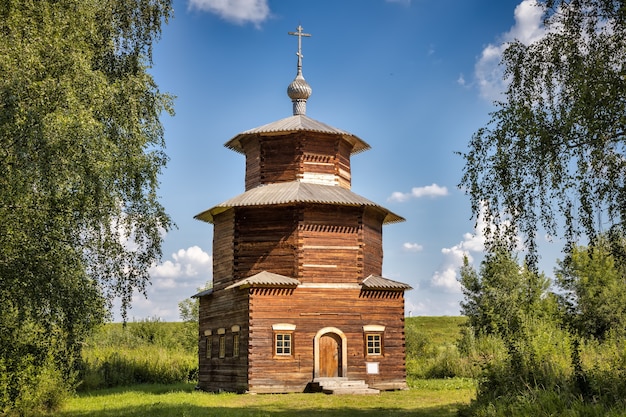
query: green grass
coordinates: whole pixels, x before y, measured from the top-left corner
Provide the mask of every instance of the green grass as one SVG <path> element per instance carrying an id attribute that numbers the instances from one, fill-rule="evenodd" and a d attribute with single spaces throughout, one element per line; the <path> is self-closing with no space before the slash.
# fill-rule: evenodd
<path id="1" fill-rule="evenodd" d="M 118 324 L 107 325 L 89 341 L 85 350 L 86 365 L 92 372 L 82 386 L 85 390 L 69 400 L 55 415 L 63 417 L 171 417 L 217 416 L 224 417 L 242 416 L 249 417 L 274 416 L 283 417 L 316 415 L 349 417 L 354 416 L 416 416 L 453 417 L 461 405 L 469 404 L 476 391 L 474 380 L 464 378 L 436 379 L 418 379 L 412 375 L 406 380 L 411 390 L 387 392 L 374 396 L 307 394 L 259 395 L 213 394 L 195 391 L 195 383 L 182 383 L 165 385 L 143 384 L 104 389 L 88 389 L 92 387 L 107 385 L 94 380 L 104 375 L 110 384 L 113 376 L 127 375 L 128 366 L 121 367 L 119 361 L 130 364 L 150 375 L 150 368 L 160 363 L 157 353 L 164 349 L 176 353 L 190 355 L 196 360 L 197 353 L 191 343 L 180 343 L 188 338 L 182 323 L 145 322 L 131 323 L 125 328 Z M 436 365 L 441 350 L 453 346 L 459 336 L 459 327 L 466 319 L 462 317 L 414 317 L 406 319 L 407 338 L 412 338 L 412 361 L 423 358 L 426 367 Z M 110 361 L 110 349 L 117 351 L 117 361 Z M 108 364 L 102 369 L 95 365 L 106 360 Z M 191 340 L 198 340 L 194 330 Z"/>
<path id="2" fill-rule="evenodd" d="M 54 415 L 63 417 L 133 417 L 138 416 L 165 417 L 184 416 L 188 417 L 203 416 L 233 417 L 237 416 L 256 417 L 268 416 L 289 417 L 316 415 L 344 417 L 357 416 L 417 416 L 454 417 L 460 405 L 468 404 L 475 391 L 473 382 L 460 379 L 420 382 L 419 388 L 403 391 L 386 392 L 373 396 L 309 394 L 243 395 L 226 393 L 220 394 L 212 394 L 194 391 L 193 384 L 163 385 L 137 385 L 129 387 L 94 391 L 76 396 L 68 402 L 64 408 Z"/>
<path id="3" fill-rule="evenodd" d="M 460 337 L 460 326 L 466 322 L 467 318 L 463 316 L 420 316 L 405 319 L 405 326 L 407 329 L 407 333 L 411 330 L 427 335 L 429 342 L 435 345 L 442 346 L 455 343 Z"/>

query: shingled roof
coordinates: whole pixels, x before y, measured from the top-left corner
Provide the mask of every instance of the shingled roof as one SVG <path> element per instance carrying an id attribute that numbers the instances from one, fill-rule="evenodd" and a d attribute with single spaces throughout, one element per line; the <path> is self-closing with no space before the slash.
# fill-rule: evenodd
<path id="1" fill-rule="evenodd" d="M 396 281 L 392 280 L 379 276 L 373 275 L 369 275 L 361 284 L 363 289 L 372 290 L 399 291 L 405 291 L 413 289 L 410 285 Z"/>
<path id="2" fill-rule="evenodd" d="M 266 136 L 283 135 L 302 131 L 311 132 L 315 132 L 340 136 L 353 145 L 352 154 L 369 150 L 371 146 L 354 134 L 333 127 L 313 119 L 305 115 L 300 114 L 291 116 L 262 126 L 247 130 L 237 135 L 224 144 L 225 147 L 240 153 L 244 153 L 241 143 L 243 139 L 252 136 Z"/>
<path id="3" fill-rule="evenodd" d="M 301 283 L 296 279 L 273 273 L 267 271 L 263 271 L 254 275 L 241 280 L 225 288 L 225 289 L 238 288 L 246 288 L 255 286 L 262 287 L 289 288 L 294 288 Z"/>
<path id="4" fill-rule="evenodd" d="M 260 185 L 195 216 L 196 219 L 212 223 L 215 215 L 235 207 L 276 205 L 300 203 L 327 204 L 332 204 L 350 206 L 368 206 L 377 208 L 386 213 L 383 223 L 390 223 L 403 222 L 404 218 L 349 190 L 339 186 L 317 184 L 297 181 Z"/>

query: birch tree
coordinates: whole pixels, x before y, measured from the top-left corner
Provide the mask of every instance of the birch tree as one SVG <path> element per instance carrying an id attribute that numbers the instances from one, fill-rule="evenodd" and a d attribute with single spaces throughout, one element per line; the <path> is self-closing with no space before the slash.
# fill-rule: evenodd
<path id="1" fill-rule="evenodd" d="M 160 115 L 171 110 L 171 97 L 160 92 L 149 72 L 153 44 L 160 35 L 161 26 L 172 15 L 171 0 L 4 0 L 0 5 L 0 375 L 0 412 L 19 406 L 38 406 L 27 398 L 48 377 L 59 391 L 74 376 L 72 364 L 78 355 L 81 340 L 88 330 L 103 320 L 113 299 L 119 298 L 125 315 L 134 291 L 143 292 L 148 281 L 148 268 L 160 258 L 163 232 L 171 228 L 171 220 L 158 200 L 158 177 L 167 161 Z"/>

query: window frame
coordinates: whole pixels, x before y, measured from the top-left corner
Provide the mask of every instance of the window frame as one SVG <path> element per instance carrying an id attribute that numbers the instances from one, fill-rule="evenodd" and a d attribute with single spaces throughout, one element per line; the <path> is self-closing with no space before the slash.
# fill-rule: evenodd
<path id="1" fill-rule="evenodd" d="M 224 359 L 226 357 L 225 352 L 226 354 L 225 343 L 225 335 L 220 333 L 218 341 L 219 345 L 219 349 L 218 356 L 220 359 Z"/>
<path id="2" fill-rule="evenodd" d="M 212 350 L 213 340 L 212 335 L 208 335 L 206 336 L 205 345 L 205 358 L 207 359 L 211 359 L 212 357 Z"/>
<path id="3" fill-rule="evenodd" d="M 384 334 L 381 332 L 364 332 L 365 344 L 365 350 L 366 356 L 371 357 L 379 357 L 384 356 Z M 372 339 L 373 346 L 370 348 L 370 336 Z M 376 346 L 376 338 L 378 342 L 378 346 Z"/>
<path id="4" fill-rule="evenodd" d="M 239 332 L 235 332 L 234 331 L 232 340 L 233 342 L 232 357 L 237 358 L 239 357 L 240 353 L 240 336 Z"/>
<path id="5" fill-rule="evenodd" d="M 274 352 L 274 357 L 284 359 L 292 358 L 294 354 L 294 331 L 279 330 L 274 332 L 274 341 L 273 346 Z M 287 348 L 284 344 L 285 342 L 284 336 L 288 336 L 288 344 Z M 283 338 L 281 341 L 283 345 L 279 348 L 278 344 L 279 342 L 279 336 Z M 289 349 L 289 353 L 285 353 L 285 349 Z M 281 353 L 279 353 L 279 349 L 283 349 Z"/>

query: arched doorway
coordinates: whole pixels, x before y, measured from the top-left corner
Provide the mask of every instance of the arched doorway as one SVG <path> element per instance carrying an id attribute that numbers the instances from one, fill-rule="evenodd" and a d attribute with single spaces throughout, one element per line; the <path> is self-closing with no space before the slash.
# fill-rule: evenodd
<path id="1" fill-rule="evenodd" d="M 339 329 L 332 327 L 326 327 L 317 332 L 314 342 L 315 367 L 314 374 L 314 378 L 326 378 L 343 377 L 347 376 L 347 340 L 344 333 Z"/>
<path id="2" fill-rule="evenodd" d="M 320 363 L 319 372 L 319 377 L 338 377 L 342 376 L 340 367 L 341 361 L 341 338 L 337 335 L 333 333 L 326 333 L 320 337 L 319 350 Z"/>

